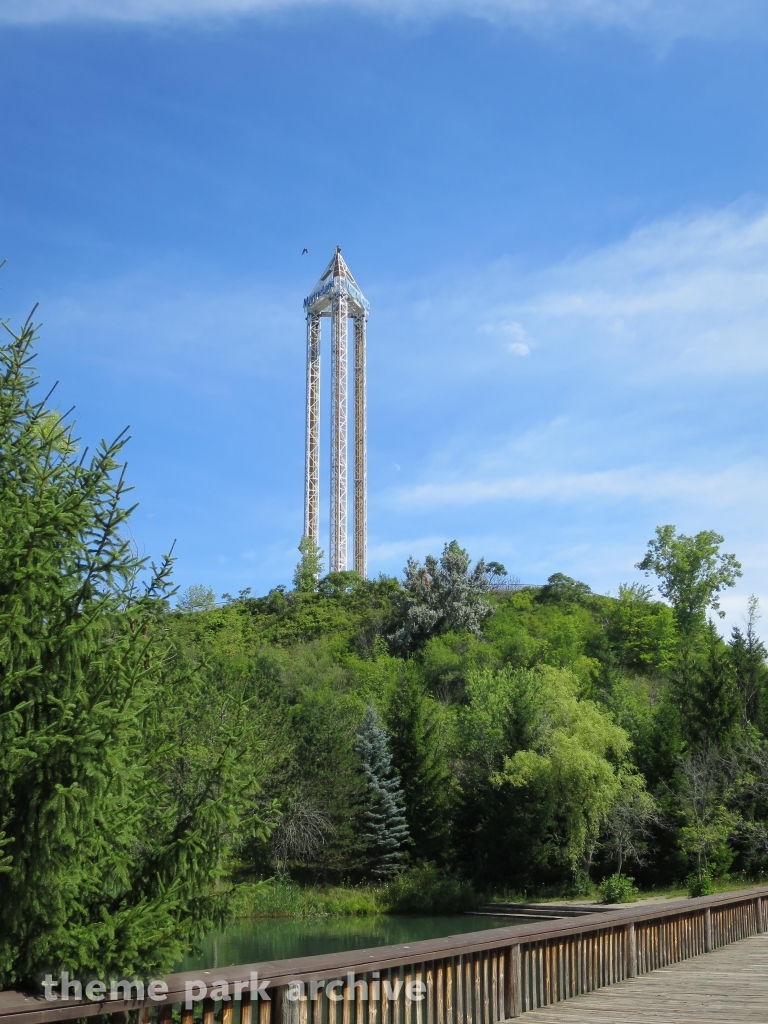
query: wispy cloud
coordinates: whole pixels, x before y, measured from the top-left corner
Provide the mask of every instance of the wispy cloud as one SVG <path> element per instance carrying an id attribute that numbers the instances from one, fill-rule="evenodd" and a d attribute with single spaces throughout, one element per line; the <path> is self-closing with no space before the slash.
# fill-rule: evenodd
<path id="1" fill-rule="evenodd" d="M 601 590 L 630 577 L 655 524 L 669 522 L 688 533 L 714 527 L 726 536 L 726 547 L 744 560 L 745 576 L 730 610 L 741 615 L 749 591 L 765 594 L 764 510 L 768 502 L 768 475 L 762 395 L 768 382 L 768 209 L 743 202 L 722 210 L 683 214 L 645 225 L 616 243 L 526 275 L 509 259 L 480 270 L 475 281 L 462 277 L 462 288 L 433 289 L 428 310 L 414 304 L 413 318 L 428 317 L 440 338 L 440 399 L 449 412 L 420 461 L 412 463 L 400 486 L 389 485 L 378 501 L 397 519 L 437 525 L 448 534 L 475 538 L 473 551 L 504 551 L 504 537 L 512 553 L 503 557 L 517 573 L 538 581 L 557 569 L 586 580 Z M 505 348 L 518 343 L 531 348 L 536 358 L 511 361 Z M 475 297 L 483 296 L 480 326 Z"/>
<path id="2" fill-rule="evenodd" d="M 756 503 L 764 505 L 768 497 L 768 465 L 751 463 L 731 467 L 718 472 L 704 473 L 681 470 L 657 470 L 650 466 L 636 466 L 600 471 L 568 472 L 541 472 L 517 476 L 489 475 L 444 482 L 425 483 L 395 491 L 391 498 L 394 504 L 425 507 L 450 504 L 465 505 L 512 499 L 569 502 L 598 498 L 601 502 L 634 500 L 656 502 L 673 499 L 705 504 L 711 507 L 724 506 L 735 507 Z"/>
<path id="3" fill-rule="evenodd" d="M 531 337 L 521 324 L 514 321 L 510 323 L 489 324 L 483 325 L 480 332 L 500 336 L 505 339 L 503 343 L 505 350 L 515 355 L 524 357 L 530 354 Z"/>
<path id="4" fill-rule="evenodd" d="M 621 242 L 548 269 L 520 285 L 520 274 L 502 262 L 487 273 L 497 299 L 496 314 L 484 329 L 491 332 L 517 331 L 534 336 L 544 351 L 576 352 L 582 359 L 587 352 L 607 362 L 619 363 L 633 376 L 729 376 L 749 374 L 768 369 L 768 210 L 749 211 L 738 205 L 726 210 L 664 220 L 642 228 Z"/>
<path id="5" fill-rule="evenodd" d="M 607 28 L 616 27 L 669 41 L 679 38 L 737 32 L 765 25 L 764 6 L 759 0 L 731 0 L 727 5 L 720 0 L 3 0 L 0 10 L 0 23 L 36 24 L 77 20 L 96 20 L 129 23 L 148 23 L 171 20 L 227 19 L 301 9 L 314 11 L 332 6 L 350 8 L 384 17 L 410 21 L 429 20 L 460 13 L 498 23 L 511 23 L 538 31 L 553 31 L 584 23 Z"/>

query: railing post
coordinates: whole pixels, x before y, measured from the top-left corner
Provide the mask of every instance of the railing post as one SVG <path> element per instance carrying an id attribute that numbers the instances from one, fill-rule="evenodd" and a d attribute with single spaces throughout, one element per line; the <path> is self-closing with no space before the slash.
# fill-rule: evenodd
<path id="1" fill-rule="evenodd" d="M 711 909 L 706 907 L 704 919 L 704 944 L 705 952 L 712 952 L 712 932 Z"/>
<path id="2" fill-rule="evenodd" d="M 626 976 L 633 979 L 636 975 L 637 956 L 636 945 L 636 939 L 634 922 L 630 922 L 626 927 L 626 945 L 627 953 Z"/>
<path id="3" fill-rule="evenodd" d="M 511 994 L 510 1005 L 510 1012 L 512 1017 L 518 1017 L 522 1015 L 522 981 L 521 958 L 521 950 L 519 944 L 514 944 L 510 950 L 510 960 L 509 964 L 510 974 L 509 982 Z"/>

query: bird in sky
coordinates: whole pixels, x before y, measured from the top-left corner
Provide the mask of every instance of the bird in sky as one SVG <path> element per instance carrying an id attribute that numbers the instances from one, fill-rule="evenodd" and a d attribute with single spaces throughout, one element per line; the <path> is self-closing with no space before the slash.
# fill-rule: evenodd
<path id="1" fill-rule="evenodd" d="M 310 253 L 309 252 L 308 248 L 304 247 L 302 251 L 302 255 L 306 254 Z"/>

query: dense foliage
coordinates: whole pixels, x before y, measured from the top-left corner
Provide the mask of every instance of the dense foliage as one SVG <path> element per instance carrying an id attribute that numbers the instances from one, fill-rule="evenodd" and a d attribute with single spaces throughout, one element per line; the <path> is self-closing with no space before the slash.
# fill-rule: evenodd
<path id="1" fill-rule="evenodd" d="M 642 884 L 685 880 L 698 892 L 729 871 L 756 877 L 768 867 L 768 674 L 756 600 L 750 600 L 744 627 L 723 640 L 708 617 L 742 570 L 712 530 L 688 537 L 661 526 L 637 566 L 658 583 L 664 602 L 647 585 L 622 585 L 615 597 L 598 596 L 585 584 L 556 573 L 542 587 L 509 587 L 503 565 L 472 560 L 456 541 L 422 563 L 410 558 L 402 580 L 322 572 L 322 552 L 304 537 L 292 585 L 263 595 L 217 596 L 201 583 L 174 600 L 167 561 L 155 569 L 136 557 L 126 539 L 127 505 L 120 465 L 123 437 L 87 457 L 63 419 L 33 398 L 30 325 L 0 349 L 0 900 L 0 984 L 32 983 L 43 969 L 105 975 L 164 971 L 235 899 L 258 879 L 278 876 L 281 894 L 306 881 L 340 884 L 388 879 L 386 906 L 471 905 L 476 892 L 558 886 L 581 892 L 603 879 L 606 900 L 634 894 L 628 871 Z"/>
<path id="2" fill-rule="evenodd" d="M 124 438 L 80 455 L 70 426 L 31 395 L 36 380 L 30 364 L 33 330 L 29 324 L 0 349 L 0 827 L 0 984 L 33 983 L 43 969 L 99 975 L 149 973 L 168 969 L 225 909 L 215 884 L 222 878 L 227 850 L 266 835 L 258 783 L 268 763 L 261 751 L 259 706 L 253 706 L 245 672 L 236 678 L 230 661 L 220 674 L 176 658 L 168 617 L 169 561 L 148 568 L 132 551 L 123 529 L 130 514 L 119 464 Z"/>
<path id="3" fill-rule="evenodd" d="M 323 820 L 311 850 L 299 844 L 278 866 L 297 880 L 359 880 L 372 877 L 365 825 L 371 802 L 355 737 L 372 705 L 377 708 L 402 789 L 409 838 L 402 844 L 407 863 L 424 862 L 486 890 L 568 885 L 577 891 L 630 869 L 640 883 L 669 883 L 739 872 L 760 875 L 768 857 L 768 676 L 754 599 L 748 604 L 746 626 L 723 640 L 707 617 L 741 571 L 735 556 L 720 553 L 721 537 L 709 530 L 689 537 L 662 526 L 638 566 L 656 579 L 669 604 L 653 598 L 650 585 L 623 585 L 615 598 L 593 594 L 587 585 L 556 573 L 542 588 L 504 589 L 499 563 L 476 563 L 453 541 L 439 558 L 409 561 L 403 580 L 361 580 L 352 573 L 323 576 L 290 592 L 281 587 L 258 599 L 245 594 L 205 613 L 174 613 L 171 630 L 181 653 L 213 663 L 211 685 L 229 661 L 246 664 L 262 700 L 272 702 L 276 757 L 268 792 L 280 801 L 285 821 Z M 272 841 L 244 871 L 268 873 L 276 867 Z"/>

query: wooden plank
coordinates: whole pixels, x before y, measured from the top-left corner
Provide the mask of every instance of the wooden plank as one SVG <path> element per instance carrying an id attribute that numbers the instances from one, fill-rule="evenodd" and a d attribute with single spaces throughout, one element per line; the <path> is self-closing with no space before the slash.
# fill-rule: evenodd
<path id="1" fill-rule="evenodd" d="M 707 956 L 686 958 L 673 966 L 646 973 L 619 985 L 605 987 L 564 1002 L 532 1011 L 530 1024 L 764 1024 L 768 1018 L 768 934 L 760 933 L 735 943 L 729 943 Z"/>
<path id="2" fill-rule="evenodd" d="M 474 1024 L 473 1006 L 472 991 L 473 993 L 472 976 L 472 956 L 466 956 L 463 958 L 464 972 L 463 999 L 465 1020 L 467 1024 Z"/>
<path id="3" fill-rule="evenodd" d="M 465 969 L 464 958 L 458 957 L 455 962 L 456 966 L 455 982 L 456 1000 L 456 1024 L 465 1024 L 466 1020 L 464 974 Z"/>
<path id="4" fill-rule="evenodd" d="M 443 1024 L 453 1024 L 454 1020 L 454 964 L 452 960 L 447 960 L 445 964 L 445 1007 Z"/>
<path id="5" fill-rule="evenodd" d="M 509 980 L 511 997 L 509 1010 L 511 1018 L 517 1017 L 522 1015 L 523 1009 L 523 993 L 522 960 L 520 944 L 516 944 L 510 948 Z"/>
<path id="6" fill-rule="evenodd" d="M 626 927 L 626 978 L 632 978 L 636 976 L 636 944 L 635 927 L 634 923 L 630 923 Z"/>

